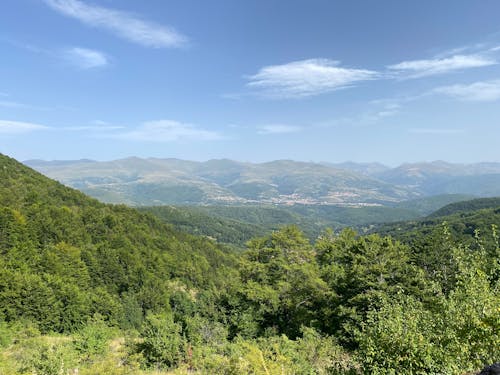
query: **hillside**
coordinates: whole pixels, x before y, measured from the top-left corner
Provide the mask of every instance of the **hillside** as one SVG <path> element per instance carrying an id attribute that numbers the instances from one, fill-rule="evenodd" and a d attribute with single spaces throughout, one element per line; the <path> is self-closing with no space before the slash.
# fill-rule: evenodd
<path id="1" fill-rule="evenodd" d="M 245 252 L 233 252 L 202 236 L 183 234 L 154 216 L 123 206 L 106 205 L 49 179 L 11 159 L 0 154 L 0 373 L 5 374 L 179 374 L 193 372 L 203 374 L 284 374 L 323 373 L 359 375 L 369 373 L 443 373 L 457 375 L 476 370 L 498 358 L 500 345 L 497 333 L 500 328 L 498 281 L 500 273 L 498 242 L 490 241 L 474 246 L 452 241 L 445 232 L 409 246 L 380 235 L 359 236 L 352 230 L 326 231 L 315 240 L 307 238 L 296 226 L 285 226 L 248 242 Z M 288 221 L 293 211 L 232 210 L 226 207 L 213 207 L 226 221 L 233 220 L 233 235 L 243 228 L 231 215 L 266 226 L 277 220 Z M 497 207 L 470 212 L 486 221 L 496 222 Z M 168 215 L 162 219 L 168 222 L 177 218 L 176 208 L 169 208 Z M 329 218 L 329 209 L 340 207 L 320 206 L 327 210 L 314 216 Z M 303 214 L 318 207 L 299 206 Z M 182 211 L 178 222 L 191 220 Z M 440 224 L 429 228 L 433 233 L 442 228 Z M 456 222 L 464 222 L 460 212 Z"/>
<path id="2" fill-rule="evenodd" d="M 0 272 L 0 317 L 8 321 L 15 319 L 33 319 L 42 330 L 64 331 L 73 329 L 97 313 L 106 321 L 125 326 L 137 326 L 141 322 L 146 311 L 165 308 L 174 284 L 179 283 L 188 288 L 203 288 L 207 290 L 216 285 L 223 265 L 231 263 L 229 255 L 212 241 L 180 233 L 153 217 L 123 206 L 105 205 L 46 177 L 5 156 L 0 155 L 0 245 L 2 252 Z M 18 303 L 28 297 L 30 302 Z M 28 290 L 22 285 L 30 285 Z"/>
<path id="3" fill-rule="evenodd" d="M 440 194 L 432 196 L 419 198 L 401 202 L 389 205 L 390 206 L 399 208 L 409 210 L 413 212 L 419 216 L 426 216 L 447 205 L 452 203 L 465 201 L 474 199 L 475 197 L 471 195 L 461 194 Z"/>
<path id="4" fill-rule="evenodd" d="M 453 203 L 445 206 L 424 218 L 417 220 L 406 221 L 389 224 L 376 225 L 370 231 L 384 235 L 388 235 L 401 240 L 414 246 L 420 243 L 431 241 L 442 234 L 444 229 L 443 222 L 453 238 L 463 243 L 476 246 L 476 233 L 480 236 L 481 242 L 493 246 L 495 242 L 492 226 L 500 227 L 500 198 L 481 198 Z"/>
<path id="5" fill-rule="evenodd" d="M 141 211 L 149 212 L 180 230 L 194 234 L 208 236 L 220 242 L 243 247 L 247 241 L 255 237 L 262 236 L 287 225 L 297 225 L 311 239 L 317 238 L 327 227 L 338 231 L 348 226 L 362 231 L 373 224 L 393 222 L 418 218 L 420 215 L 413 210 L 397 207 L 376 206 L 372 207 L 345 207 L 322 205 L 296 205 L 292 206 L 240 205 L 223 206 L 219 205 L 209 205 L 205 206 L 157 206 L 140 208 Z"/>
<path id="6" fill-rule="evenodd" d="M 443 216 L 474 211 L 482 209 L 495 209 L 500 207 L 500 197 L 496 197 L 492 198 L 483 198 L 464 201 L 455 202 L 447 205 L 432 213 L 429 217 L 438 217 Z"/>

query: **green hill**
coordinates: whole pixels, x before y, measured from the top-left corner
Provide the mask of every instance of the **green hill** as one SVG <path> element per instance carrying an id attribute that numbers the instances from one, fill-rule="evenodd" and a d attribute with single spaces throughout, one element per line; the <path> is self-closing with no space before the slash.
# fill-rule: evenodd
<path id="1" fill-rule="evenodd" d="M 432 236 L 438 236 L 443 233 L 444 228 L 443 225 L 450 231 L 450 235 L 456 240 L 469 245 L 476 243 L 475 237 L 479 236 L 482 243 L 488 243 L 490 247 L 494 245 L 492 225 L 500 226 L 500 198 L 479 198 L 450 204 L 421 219 L 387 224 L 378 225 L 370 230 L 383 235 L 389 235 L 412 245 L 420 244 L 434 240 Z"/>
<path id="2" fill-rule="evenodd" d="M 224 264 L 232 263 L 226 251 L 210 240 L 181 233 L 152 216 L 124 206 L 107 205 L 49 179 L 6 156 L 0 155 L 0 246 L 2 253 L 0 260 L 0 317 L 7 321 L 25 319 L 34 320 L 42 330 L 65 331 L 75 329 L 97 313 L 107 321 L 122 326 L 138 326 L 147 310 L 163 310 L 168 304 L 176 282 L 187 288 L 201 288 L 205 290 L 215 287 Z"/>
<path id="3" fill-rule="evenodd" d="M 200 215 L 202 225 L 207 216 L 171 208 L 155 213 L 163 219 L 125 206 L 106 205 L 47 178 L 11 159 L 0 154 L 0 374 L 184 374 L 328 374 L 441 373 L 461 375 L 492 362 L 500 355 L 499 326 L 500 318 L 498 285 L 500 273 L 498 237 L 491 236 L 491 241 L 476 241 L 472 246 L 452 240 L 449 230 L 434 222 L 420 232 L 411 229 L 406 233 L 417 236 L 408 244 L 377 235 L 358 236 L 353 230 L 326 231 L 313 242 L 297 226 L 285 226 L 248 242 L 245 252 L 232 252 L 206 237 L 182 233 L 163 221 L 186 223 Z M 243 228 L 239 217 L 256 226 L 307 216 L 312 207 L 300 206 L 301 212 L 259 209 L 241 210 L 216 206 L 218 217 L 226 216 L 211 229 L 218 230 L 231 221 L 233 235 Z M 499 208 L 488 208 L 445 216 L 466 227 L 469 220 L 482 228 L 498 222 Z M 322 220 L 332 217 L 331 207 L 312 214 Z"/>
<path id="4" fill-rule="evenodd" d="M 411 210 L 417 213 L 422 216 L 426 216 L 447 205 L 452 203 L 465 201 L 474 199 L 475 197 L 471 195 L 457 194 L 442 194 L 433 196 L 414 199 L 397 203 L 392 206 L 396 207 Z"/>
<path id="5" fill-rule="evenodd" d="M 449 204 L 432 213 L 429 217 L 437 217 L 451 215 L 453 214 L 469 212 L 482 209 L 492 209 L 500 207 L 500 197 L 495 197 L 493 198 L 481 198 L 470 200 L 457 202 Z"/>
<path id="6" fill-rule="evenodd" d="M 240 206 L 234 205 L 230 206 L 210 205 L 208 206 L 159 206 L 140 208 L 141 211 L 149 212 L 167 223 L 172 224 L 175 228 L 192 234 L 208 236 L 220 242 L 243 247 L 247 241 L 255 237 L 262 236 L 287 225 L 296 225 L 311 239 L 317 238 L 326 228 L 331 228 L 337 231 L 346 227 L 353 227 L 363 231 L 368 227 L 374 224 L 406 220 L 417 218 L 418 214 L 411 210 L 397 207 L 374 206 L 370 207 L 349 207 L 306 205 L 282 206 L 250 205 Z"/>

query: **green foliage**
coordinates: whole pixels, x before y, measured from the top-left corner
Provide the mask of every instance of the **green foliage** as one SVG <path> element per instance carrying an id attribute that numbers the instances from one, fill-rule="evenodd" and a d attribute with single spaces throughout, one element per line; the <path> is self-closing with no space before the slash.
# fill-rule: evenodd
<path id="1" fill-rule="evenodd" d="M 413 374 L 446 373 L 450 374 L 457 373 L 457 368 L 448 368 L 449 354 L 436 345 L 435 338 L 436 324 L 431 313 L 425 309 L 423 305 L 413 297 L 400 294 L 395 298 L 382 301 L 379 308 L 370 310 L 362 325 L 362 329 L 356 334 L 359 345 L 360 358 L 362 358 L 364 367 L 370 369 L 372 374 L 398 374 L 404 369 L 404 373 Z"/>
<path id="2" fill-rule="evenodd" d="M 395 206 L 399 208 L 403 208 L 417 212 L 422 216 L 429 215 L 438 210 L 453 203 L 466 201 L 471 200 L 475 197 L 471 195 L 457 194 L 439 194 L 410 200 L 397 203 Z"/>
<path id="3" fill-rule="evenodd" d="M 101 319 L 97 319 L 87 324 L 76 333 L 74 342 L 74 346 L 80 357 L 81 358 L 88 360 L 100 355 L 105 355 L 108 349 L 108 342 L 113 336 L 113 332 Z"/>
<path id="4" fill-rule="evenodd" d="M 210 289 L 221 283 L 220 270 L 234 262 L 228 250 L 220 247 L 209 240 L 180 233 L 151 216 L 123 206 L 104 205 L 56 182 L 48 179 L 11 159 L 0 154 L 0 318 L 8 322 L 24 319 L 35 321 L 43 332 L 71 332 L 79 329 L 95 314 L 101 315 L 108 325 L 122 325 L 126 328 L 139 328 L 146 310 L 161 311 L 169 306 L 169 293 L 168 280 L 177 279 L 191 287 Z"/>
<path id="5" fill-rule="evenodd" d="M 500 328 L 500 296 L 497 285 L 491 285 L 484 268 L 486 258 L 463 249 L 455 248 L 453 253 L 459 266 L 456 277 L 457 281 L 453 289 L 447 296 L 443 296 L 433 305 L 427 305 L 410 296 L 400 293 L 392 299 L 385 299 L 379 309 L 371 309 L 357 336 L 360 347 L 360 358 L 363 358 L 365 367 L 372 369 L 373 373 L 398 373 L 403 367 L 407 373 L 418 374 L 439 373 L 462 374 L 466 371 L 473 371 L 497 360 L 500 354 L 500 339 L 496 333 Z"/>
<path id="6" fill-rule="evenodd" d="M 12 342 L 13 341 L 14 333 L 12 327 L 7 323 L 3 321 L 0 321 L 0 348 L 4 348 L 9 346 Z"/>
<path id="7" fill-rule="evenodd" d="M 454 211 L 453 207 L 458 207 L 453 205 L 450 210 L 454 212 L 449 215 L 437 217 L 431 216 L 421 220 L 382 225 L 374 228 L 373 231 L 385 235 L 389 235 L 406 243 L 417 248 L 424 247 L 431 248 L 434 241 L 441 236 L 441 227 L 443 222 L 446 222 L 451 236 L 454 240 L 465 245 L 474 245 L 475 242 L 474 237 L 477 230 L 481 233 L 483 241 L 488 245 L 493 245 L 493 238 L 491 235 L 491 225 L 500 223 L 500 207 L 483 208 L 476 210 L 465 209 L 462 211 Z M 468 202 L 473 208 L 477 200 L 473 200 Z M 495 197 L 492 200 L 486 199 L 486 202 L 496 202 Z M 437 238 L 429 238 L 429 235 L 433 236 Z"/>
<path id="8" fill-rule="evenodd" d="M 178 366 L 185 357 L 185 348 L 186 344 L 184 338 L 181 334 L 182 329 L 180 325 L 174 322 L 171 314 L 162 314 L 158 315 L 147 315 L 141 331 L 142 342 L 138 344 L 138 351 L 143 355 L 146 365 L 150 367 L 159 368 L 165 367 L 169 368 Z"/>
<path id="9" fill-rule="evenodd" d="M 60 341 L 56 339 L 48 341 L 43 338 L 36 337 L 24 343 L 22 351 L 18 353 L 16 359 L 20 373 L 25 373 L 29 372 L 35 374 L 53 375 L 70 374 L 76 366 L 77 360 L 76 354 L 72 349 L 70 343 L 64 340 L 64 338 Z"/>
<path id="10" fill-rule="evenodd" d="M 315 308 L 327 292 L 326 284 L 319 276 L 319 269 L 314 260 L 315 255 L 312 247 L 297 227 L 289 226 L 279 231 L 273 232 L 270 236 L 253 240 L 248 245 L 249 249 L 244 255 L 240 268 L 240 273 L 243 284 L 242 292 L 246 302 L 255 314 L 263 329 L 275 329 L 292 337 L 296 337 L 299 333 L 301 325 L 314 325 L 317 318 Z"/>
<path id="11" fill-rule="evenodd" d="M 315 238 L 326 228 L 344 228 L 348 226 L 364 229 L 374 223 L 382 223 L 413 219 L 419 216 L 415 211 L 403 208 L 383 206 L 365 207 L 348 207 L 321 205 L 308 205 L 298 204 L 293 206 L 271 206 L 265 205 L 223 206 L 219 205 L 201 206 L 161 206 L 140 208 L 141 211 L 149 212 L 165 222 L 173 225 L 176 229 L 194 234 L 207 236 L 220 242 L 243 247 L 250 239 L 266 235 L 272 231 L 288 225 L 297 225 L 311 238 Z"/>
<path id="12" fill-rule="evenodd" d="M 346 230 L 336 236 L 329 232 L 319 238 L 316 244 L 318 251 L 318 258 L 324 278 L 336 296 L 336 301 L 326 307 L 325 312 L 327 319 L 323 329 L 328 332 L 339 334 L 346 343 L 355 346 L 353 335 L 359 328 L 366 316 L 368 310 L 379 305 L 384 297 L 396 295 L 401 290 L 416 296 L 423 297 L 430 291 L 423 274 L 418 268 L 409 263 L 410 253 L 409 248 L 387 237 L 383 238 L 377 235 L 372 235 L 364 237 L 356 237 L 356 233 L 351 230 Z"/>
<path id="13" fill-rule="evenodd" d="M 68 374 L 77 371 L 82 374 L 142 374 L 157 370 L 180 374 L 188 372 L 231 374 L 460 374 L 477 370 L 500 357 L 500 255 L 497 207 L 455 212 L 445 224 L 432 218 L 418 224 L 399 224 L 394 233 L 402 242 L 377 234 L 358 236 L 354 230 L 324 231 L 313 244 L 297 226 L 285 226 L 248 242 L 246 252 L 233 252 L 204 237 L 197 237 L 176 231 L 156 217 L 126 207 L 103 205 L 40 175 L 7 158 L 0 156 L 0 373 Z M 234 211 L 218 207 L 218 211 L 243 216 L 259 225 L 298 216 L 291 211 L 238 209 Z M 291 189 L 295 179 L 285 181 Z M 131 342 L 127 352 L 123 341 Z M 322 215 L 334 212 L 325 208 Z M 205 226 L 209 219 L 199 221 Z"/>
<path id="14" fill-rule="evenodd" d="M 432 213 L 429 217 L 436 217 L 447 216 L 459 213 L 463 213 L 477 211 L 483 209 L 494 209 L 500 207 L 500 197 L 495 197 L 491 198 L 481 198 L 469 200 L 463 200 L 449 204 Z"/>

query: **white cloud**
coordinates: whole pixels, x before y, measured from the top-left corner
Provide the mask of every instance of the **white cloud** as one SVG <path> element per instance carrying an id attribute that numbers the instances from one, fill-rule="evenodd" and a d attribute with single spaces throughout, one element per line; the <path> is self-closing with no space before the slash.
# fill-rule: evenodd
<path id="1" fill-rule="evenodd" d="M 19 134 L 26 133 L 39 130 L 45 130 L 50 128 L 46 126 L 34 123 L 13 121 L 0 120 L 0 134 Z"/>
<path id="2" fill-rule="evenodd" d="M 464 129 L 455 129 L 433 128 L 413 128 L 408 130 L 410 131 L 408 132 L 415 134 L 422 134 L 441 135 L 450 135 L 464 133 Z"/>
<path id="3" fill-rule="evenodd" d="M 0 107 L 11 108 L 23 108 L 26 106 L 23 104 L 18 102 L 10 101 L 0 101 Z"/>
<path id="4" fill-rule="evenodd" d="M 125 127 L 120 125 L 114 125 L 102 120 L 92 120 L 89 125 L 73 126 L 69 126 L 61 128 L 61 129 L 69 131 L 95 131 L 99 132 L 116 130 L 125 129 Z"/>
<path id="5" fill-rule="evenodd" d="M 309 60 L 296 61 L 281 65 L 272 65 L 261 68 L 257 74 L 247 77 L 250 81 L 246 84 L 252 88 L 259 89 L 264 96 L 280 98 L 298 98 L 316 95 L 332 91 L 351 86 L 357 82 L 369 80 L 377 78 L 378 73 L 373 71 L 362 69 L 356 69 L 340 67 L 338 61 L 326 59 L 307 59 Z"/>
<path id="6" fill-rule="evenodd" d="M 31 105 L 14 101 L 8 101 L 0 100 L 0 107 L 6 108 L 17 109 L 24 109 L 33 110 L 46 111 L 51 110 L 51 108 L 39 106 Z"/>
<path id="7" fill-rule="evenodd" d="M 293 133 L 301 131 L 303 128 L 299 126 L 288 125 L 284 124 L 273 124 L 269 125 L 260 126 L 257 134 L 280 134 Z"/>
<path id="8" fill-rule="evenodd" d="M 435 88 L 431 93 L 443 94 L 460 100 L 469 101 L 493 101 L 500 100 L 500 80 L 493 80 L 491 81 L 481 81 L 466 85 L 464 84 L 459 84 Z"/>
<path id="9" fill-rule="evenodd" d="M 393 116 L 399 113 L 399 111 L 397 110 L 383 110 L 376 113 L 376 117 L 382 118 L 387 117 Z"/>
<path id="10" fill-rule="evenodd" d="M 159 142 L 190 141 L 205 141 L 218 140 L 224 138 L 216 132 L 202 129 L 193 125 L 170 120 L 159 120 L 144 123 L 140 126 L 130 131 L 114 135 L 111 137 L 116 138 L 138 141 Z"/>
<path id="11" fill-rule="evenodd" d="M 135 43 L 148 47 L 158 48 L 175 47 L 180 47 L 187 43 L 187 38 L 173 29 L 144 20 L 132 14 L 125 12 L 93 5 L 89 5 L 79 0 L 45 0 L 46 4 L 63 15 L 77 19 L 87 25 L 108 30 L 121 37 Z"/>
<path id="12" fill-rule="evenodd" d="M 390 70 L 403 75 L 403 77 L 410 78 L 416 78 L 433 75 L 446 73 L 459 70 L 488 66 L 498 64 L 494 59 L 476 54 L 473 55 L 455 55 L 450 57 L 422 60 L 405 61 L 397 64 L 391 65 L 387 67 Z"/>
<path id="13" fill-rule="evenodd" d="M 104 53 L 94 50 L 83 48 L 78 47 L 74 47 L 64 51 L 63 55 L 64 59 L 73 65 L 81 69 L 90 69 L 103 67 L 109 64 L 108 59 Z"/>
<path id="14" fill-rule="evenodd" d="M 106 121 L 100 120 L 94 120 L 90 122 L 94 125 L 101 126 L 105 126 L 110 124 Z"/>
<path id="15" fill-rule="evenodd" d="M 85 126 L 73 126 L 60 128 L 63 130 L 72 131 L 106 131 L 124 129 L 124 127 L 122 126 L 107 125 L 103 126 L 97 125 L 89 125 Z"/>

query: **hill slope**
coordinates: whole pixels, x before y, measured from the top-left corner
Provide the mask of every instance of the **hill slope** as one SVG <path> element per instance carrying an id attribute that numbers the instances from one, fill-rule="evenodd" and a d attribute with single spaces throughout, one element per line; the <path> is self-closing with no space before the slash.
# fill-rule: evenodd
<path id="1" fill-rule="evenodd" d="M 43 330 L 70 331 L 97 313 L 112 324 L 137 327 L 146 311 L 162 309 L 169 305 L 169 295 L 180 286 L 208 290 L 217 284 L 223 265 L 231 263 L 230 256 L 212 241 L 180 233 L 154 217 L 123 206 L 105 205 L 59 183 L 49 179 L 8 157 L 0 155 L 0 293 L 0 317 L 6 321 L 22 319 L 34 320 Z"/>
<path id="2" fill-rule="evenodd" d="M 162 220 L 175 226 L 177 229 L 198 235 L 204 235 L 215 239 L 220 242 L 243 247 L 247 241 L 253 238 L 265 235 L 286 225 L 296 225 L 311 239 L 317 238 L 327 227 L 337 231 L 346 227 L 352 227 L 361 231 L 373 224 L 415 219 L 419 216 L 415 211 L 403 208 L 379 206 L 371 207 L 344 207 L 324 205 L 296 205 L 292 206 L 248 205 L 233 205 L 229 206 L 209 205 L 207 206 L 159 206 L 139 208 L 158 217 Z"/>
<path id="3" fill-rule="evenodd" d="M 452 203 L 421 219 L 375 226 L 371 231 L 384 235 L 389 235 L 417 247 L 425 243 L 435 241 L 435 236 L 442 237 L 444 230 L 443 224 L 454 239 L 459 241 L 463 244 L 473 244 L 478 245 L 475 236 L 479 234 L 481 243 L 491 246 L 495 246 L 494 233 L 492 229 L 492 225 L 500 226 L 500 198 L 481 198 L 456 203 Z"/>
<path id="4" fill-rule="evenodd" d="M 288 226 L 267 236 L 250 241 L 247 250 L 235 259 L 212 241 L 177 232 L 154 217 L 123 206 L 106 205 L 48 179 L 11 159 L 0 155 L 0 373 L 80 373 L 92 374 L 155 373 L 316 373 L 446 373 L 458 375 L 481 367 L 499 357 L 499 303 L 498 278 L 500 274 L 498 245 L 470 249 L 449 241 L 447 234 L 411 247 L 376 235 L 360 236 L 348 229 L 338 234 L 328 231 L 313 243 L 296 227 Z M 259 216 L 260 211 L 245 211 L 236 215 L 255 222 L 269 220 L 268 215 Z M 43 332 L 71 332 L 71 336 L 40 337 L 37 327 Z M 139 329 L 123 344 L 123 337 L 130 328 Z M 109 325 L 122 340 L 111 340 Z M 498 212 L 499 208 L 487 208 L 473 213 Z M 223 206 L 218 214 L 233 214 Z"/>
<path id="5" fill-rule="evenodd" d="M 449 215 L 474 211 L 482 209 L 491 209 L 500 208 L 500 197 L 495 197 L 491 198 L 482 198 L 464 201 L 456 202 L 447 205 L 432 213 L 429 217 L 437 217 Z"/>

